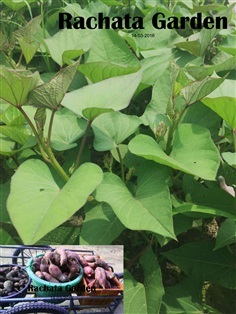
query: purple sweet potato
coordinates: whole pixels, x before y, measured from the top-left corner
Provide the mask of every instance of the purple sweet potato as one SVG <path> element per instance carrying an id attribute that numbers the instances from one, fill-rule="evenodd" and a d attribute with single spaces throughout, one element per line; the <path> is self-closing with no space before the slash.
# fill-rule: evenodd
<path id="1" fill-rule="evenodd" d="M 60 255 L 60 266 L 64 265 L 65 264 L 66 264 L 68 256 L 67 257 L 67 252 L 62 248 L 58 248 L 55 250 L 55 254 L 56 253 Z"/>
<path id="2" fill-rule="evenodd" d="M 61 282 L 66 282 L 67 280 L 66 276 L 63 275 L 59 267 L 55 265 L 50 261 L 49 272 L 49 274 L 53 277 L 57 279 Z"/>
<path id="3" fill-rule="evenodd" d="M 97 257 L 94 255 L 83 255 L 83 257 L 86 261 L 91 263 L 92 262 L 96 262 Z"/>
<path id="4" fill-rule="evenodd" d="M 79 260 L 80 264 L 84 267 L 88 266 L 88 263 L 83 256 L 79 256 Z"/>
<path id="5" fill-rule="evenodd" d="M 110 269 L 107 263 L 103 260 L 99 258 L 98 257 L 96 262 L 97 266 L 104 268 L 104 269 L 109 271 Z"/>
<path id="6" fill-rule="evenodd" d="M 107 280 L 108 279 L 112 279 L 116 276 L 115 275 L 113 272 L 106 270 L 105 270 Z"/>
<path id="7" fill-rule="evenodd" d="M 111 283 L 107 280 L 105 280 L 105 288 L 106 288 L 110 289 L 111 287 Z"/>
<path id="8" fill-rule="evenodd" d="M 76 262 L 78 264 L 80 263 L 80 259 L 79 255 L 75 252 L 71 251 L 67 250 L 69 251 L 66 251 L 67 257 L 68 260 Z"/>
<path id="9" fill-rule="evenodd" d="M 59 281 L 48 273 L 46 272 L 42 272 L 43 275 L 46 281 L 52 282 L 55 283 L 59 283 Z"/>
<path id="10" fill-rule="evenodd" d="M 71 274 L 72 273 L 80 273 L 80 269 L 79 264 L 78 265 L 75 261 L 68 259 L 66 265 L 68 268 Z"/>
<path id="11" fill-rule="evenodd" d="M 43 258 L 41 259 L 40 270 L 42 272 L 48 272 L 48 265 L 47 261 Z"/>
<path id="12" fill-rule="evenodd" d="M 105 289 L 106 275 L 104 268 L 100 267 L 97 267 L 95 270 L 95 278 L 98 282 L 100 286 L 104 289 Z"/>
<path id="13" fill-rule="evenodd" d="M 88 266 L 94 269 L 98 266 L 97 265 L 95 262 L 88 262 L 87 265 Z"/>
<path id="14" fill-rule="evenodd" d="M 60 255 L 54 252 L 53 253 L 51 260 L 55 265 L 60 266 Z"/>
<path id="15" fill-rule="evenodd" d="M 44 259 L 47 261 L 52 260 L 53 254 L 51 251 L 46 251 L 44 255 Z"/>
<path id="16" fill-rule="evenodd" d="M 41 271 L 37 271 L 36 270 L 35 275 L 41 279 L 44 279 L 43 273 Z"/>
<path id="17" fill-rule="evenodd" d="M 83 270 L 84 270 L 84 274 L 86 277 L 90 277 L 94 276 L 95 272 L 94 273 L 94 269 L 89 266 L 85 266 Z"/>

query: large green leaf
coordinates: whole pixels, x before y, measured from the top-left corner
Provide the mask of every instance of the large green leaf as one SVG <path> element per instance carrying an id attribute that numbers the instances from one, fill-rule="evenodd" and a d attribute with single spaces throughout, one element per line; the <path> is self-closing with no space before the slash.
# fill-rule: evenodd
<path id="1" fill-rule="evenodd" d="M 83 221 L 82 229 L 80 237 L 80 244 L 86 245 L 90 244 L 97 245 L 108 245 L 112 243 L 112 241 L 116 239 L 125 228 L 119 220 L 112 209 L 108 204 L 104 203 L 99 203 L 94 206 L 89 204 L 85 206 L 85 210 L 86 216 L 84 223 Z"/>
<path id="2" fill-rule="evenodd" d="M 22 50 L 22 52 L 25 58 L 27 64 L 31 61 L 34 56 L 40 45 L 40 43 L 34 42 L 27 42 L 24 38 L 20 38 L 19 41 L 20 46 Z"/>
<path id="3" fill-rule="evenodd" d="M 164 295 L 161 309 L 160 313 L 166 313 L 185 314 L 183 313 L 199 314 L 203 313 L 202 296 L 200 292 L 202 288 L 203 281 L 200 274 L 198 272 L 197 276 L 190 276 L 184 279 L 179 283 L 173 286 L 165 288 L 165 295 Z"/>
<path id="4" fill-rule="evenodd" d="M 222 156 L 225 161 L 231 166 L 235 168 L 236 168 L 236 152 L 234 153 L 228 152 L 224 152 L 226 153 L 222 153 Z"/>
<path id="5" fill-rule="evenodd" d="M 24 122 L 25 120 L 22 114 L 18 109 L 13 106 L 8 105 L 10 106 L 0 114 L 0 121 L 5 122 L 3 123 L 9 126 L 21 126 Z"/>
<path id="6" fill-rule="evenodd" d="M 219 86 L 221 85 L 225 78 L 214 78 L 208 77 L 200 81 L 198 81 L 192 82 L 182 89 L 181 92 L 183 96 L 186 101 L 187 105 L 190 105 L 203 98 L 209 94 L 213 91 Z"/>
<path id="7" fill-rule="evenodd" d="M 6 136 L 12 140 L 20 144 L 24 145 L 29 138 L 30 138 L 31 134 L 30 130 L 29 130 L 24 127 L 14 126 L 7 126 L 3 125 L 5 126 L 0 126 L 0 134 L 2 134 Z"/>
<path id="8" fill-rule="evenodd" d="M 153 167 L 143 167 L 138 178 L 137 188 L 134 197 L 118 176 L 107 172 L 104 176 L 103 182 L 99 185 L 96 191 L 95 197 L 98 201 L 102 201 L 109 204 L 121 222 L 128 228 L 134 230 L 148 230 L 171 238 L 175 238 L 173 228 L 173 224 L 171 212 L 171 206 L 169 190 L 166 182 L 167 178 L 166 169 L 154 164 Z"/>
<path id="9" fill-rule="evenodd" d="M 32 244 L 36 242 L 52 230 L 67 220 L 81 207 L 85 204 L 88 197 L 102 180 L 102 171 L 97 165 L 90 163 L 86 163 L 77 169 L 69 180 L 61 190 L 55 181 L 46 164 L 39 160 L 28 160 L 20 166 L 12 178 L 11 185 L 11 192 L 9 196 L 7 205 L 9 214 L 12 222 L 19 234 L 25 244 Z"/>
<path id="10" fill-rule="evenodd" d="M 134 314 L 152 314 L 159 313 L 160 308 L 164 291 L 162 280 L 161 270 L 157 260 L 150 247 L 142 256 L 140 259 L 140 263 L 143 270 L 144 276 L 144 283 L 137 282 L 128 271 L 125 274 L 125 313 Z"/>
<path id="11" fill-rule="evenodd" d="M 40 44 L 40 43 L 35 40 L 35 34 L 42 20 L 42 16 L 40 15 L 34 18 L 23 27 L 22 27 L 15 32 L 14 33 L 19 42 L 19 44 L 22 50 L 22 52 L 26 60 L 26 63 L 29 63 L 33 57 L 37 50 Z"/>
<path id="12" fill-rule="evenodd" d="M 148 21 L 144 23 L 144 29 L 140 29 L 133 31 L 131 37 L 135 40 L 136 44 L 140 51 L 146 50 L 150 50 L 162 48 L 166 48 L 170 45 L 169 44 L 171 33 L 172 35 L 171 30 L 167 29 L 155 29 L 151 21 Z M 146 34 L 153 34 L 150 36 L 146 36 Z"/>
<path id="13" fill-rule="evenodd" d="M 211 132 L 211 137 L 212 135 L 213 140 L 218 139 L 219 128 L 220 128 L 222 121 L 220 117 L 214 112 L 210 109 L 200 102 L 197 102 L 194 106 L 190 106 L 186 112 L 181 122 L 184 123 L 196 124 L 206 128 Z"/>
<path id="14" fill-rule="evenodd" d="M 60 109 L 62 110 L 57 111 L 54 117 L 53 126 L 51 136 L 51 144 L 52 148 L 58 151 L 62 151 L 73 148 L 73 147 L 77 146 L 76 141 L 81 138 L 85 131 L 87 123 L 84 119 L 80 118 L 75 115 L 70 111 L 65 108 Z M 47 135 L 49 127 L 49 119 L 47 119 L 45 126 L 45 131 Z"/>
<path id="15" fill-rule="evenodd" d="M 32 43 L 34 40 L 35 34 L 42 20 L 42 16 L 40 15 L 37 16 L 29 21 L 25 26 L 18 29 L 14 32 L 14 34 L 18 40 L 23 39 L 28 43 Z"/>
<path id="16" fill-rule="evenodd" d="M 0 98 L 1 98 L 13 105 L 17 107 L 21 106 L 26 102 L 27 98 L 29 92 L 37 86 L 40 82 L 40 77 L 38 71 L 33 74 L 24 75 L 19 72 L 5 68 L 1 68 L 0 71 L 0 87 L 1 85 L 0 94 Z"/>
<path id="17" fill-rule="evenodd" d="M 146 314 L 147 312 L 146 298 L 144 285 L 141 283 L 135 280 L 135 278 L 127 271 L 126 270 L 124 276 L 125 280 L 125 284 L 124 305 L 124 309 L 125 313 L 134 314 Z"/>
<path id="18" fill-rule="evenodd" d="M 13 154 L 14 154 L 15 142 L 6 136 L 0 133 L 0 153 L 1 155 L 10 156 Z"/>
<path id="19" fill-rule="evenodd" d="M 236 267 L 234 255 L 225 247 L 215 251 L 213 251 L 214 247 L 214 243 L 204 242 L 196 242 L 183 245 L 176 249 L 163 253 L 162 254 L 178 266 L 187 274 L 191 273 L 195 268 L 201 271 L 201 275 L 205 276 L 205 280 L 207 280 L 218 283 L 223 286 L 230 289 L 236 289 L 236 284 L 235 280 L 236 272 Z"/>
<path id="20" fill-rule="evenodd" d="M 82 64 L 78 69 L 89 78 L 93 82 L 97 82 L 111 77 L 124 75 L 135 72 L 140 68 L 138 60 L 135 56 L 130 50 L 123 39 L 119 36 L 117 32 L 110 30 L 93 30 L 93 36 L 92 45 L 87 59 L 85 64 Z"/>
<path id="21" fill-rule="evenodd" d="M 228 245 L 235 243 L 236 239 L 236 221 L 235 221 L 231 219 L 227 219 L 221 224 L 217 235 L 216 241 L 215 250 Z"/>
<path id="22" fill-rule="evenodd" d="M 109 113 L 105 113 L 96 118 L 92 125 L 93 130 L 95 135 L 94 144 L 94 148 L 99 151 L 106 151 L 116 147 L 137 130 L 138 127 L 141 123 L 140 119 L 136 116 L 130 116 L 123 114 L 119 112 L 111 112 Z"/>
<path id="23" fill-rule="evenodd" d="M 108 109 L 119 110 L 123 109 L 127 107 L 133 95 L 141 80 L 141 71 L 135 73 L 117 77 L 107 79 L 102 81 L 79 89 L 66 94 L 62 102 L 63 106 L 69 109 L 78 115 L 83 116 L 83 110 L 90 108 L 94 111 L 94 107 L 102 109 Z"/>
<path id="24" fill-rule="evenodd" d="M 0 222 L 2 222 L 9 221 L 10 219 L 7 211 L 6 204 L 7 198 L 10 192 L 10 182 L 6 182 L 6 183 L 0 185 L 0 211 L 1 213 L 0 218 Z M 2 177 L 1 179 L 3 179 Z"/>
<path id="25" fill-rule="evenodd" d="M 68 61 L 78 57 L 79 56 L 90 49 L 91 45 L 91 40 L 92 38 L 91 31 L 87 29 L 76 29 L 64 29 L 55 34 L 55 35 L 45 39 L 47 45 L 52 59 L 56 62 L 61 66 L 65 63 L 68 63 Z"/>
<path id="26" fill-rule="evenodd" d="M 236 98 L 229 97 L 223 96 L 225 97 L 213 98 L 206 98 L 202 100 L 203 104 L 210 108 L 226 121 L 228 124 L 233 130 L 236 129 Z"/>
<path id="27" fill-rule="evenodd" d="M 168 68 L 172 54 L 172 52 L 170 48 L 162 48 L 164 49 L 160 49 L 153 51 L 155 52 L 154 54 L 152 50 L 153 55 L 145 58 L 141 60 L 141 65 L 143 72 L 143 76 L 142 83 L 149 85 L 153 85 L 159 77 L 161 77 L 166 69 Z M 147 51 L 146 53 L 142 53 L 143 55 L 147 55 Z"/>
<path id="28" fill-rule="evenodd" d="M 235 58 L 233 57 L 228 57 L 227 59 L 225 58 L 222 63 L 217 64 L 213 65 L 201 66 L 191 66 L 187 67 L 187 72 L 197 80 L 199 80 L 203 79 L 208 76 L 211 76 L 214 72 L 218 73 L 218 72 L 234 70 L 236 67 L 235 62 Z"/>
<path id="29" fill-rule="evenodd" d="M 17 11 L 30 3 L 36 2 L 38 0 L 27 0 L 27 2 L 24 0 L 10 0 L 12 1 L 7 0 L 3 0 L 4 3 L 10 8 L 15 11 Z"/>
<path id="30" fill-rule="evenodd" d="M 55 109 L 59 107 L 63 98 L 65 95 L 75 75 L 78 67 L 78 61 L 72 65 L 62 69 L 50 80 L 50 82 L 44 84 L 37 87 L 30 92 L 28 99 L 30 103 L 37 107 L 49 108 L 50 109 Z"/>
<path id="31" fill-rule="evenodd" d="M 220 157 L 217 149 L 211 139 L 209 131 L 206 129 L 197 125 L 185 124 L 181 124 L 174 133 L 173 144 L 173 148 L 170 156 L 166 155 L 154 139 L 146 135 L 139 135 L 130 141 L 128 146 L 131 153 L 145 158 L 171 167 L 200 177 L 209 180 L 214 180 L 220 163 Z"/>
<path id="32" fill-rule="evenodd" d="M 231 218 L 235 216 L 236 198 L 233 197 L 228 193 L 219 187 L 215 187 L 209 188 L 205 186 L 196 180 L 191 176 L 185 175 L 183 181 L 183 189 L 186 196 L 186 201 L 199 205 L 207 207 L 206 212 L 210 209 L 221 211 L 214 214 L 216 215 L 223 216 Z"/>
<path id="33" fill-rule="evenodd" d="M 234 56 L 236 55 L 236 47 L 235 49 L 236 35 L 234 34 L 229 34 L 222 43 L 218 46 L 216 47 L 219 49 L 222 51 L 223 51 Z"/>
<path id="34" fill-rule="evenodd" d="M 200 217 L 201 219 L 204 214 L 204 217 L 210 217 L 219 216 L 228 217 L 236 220 L 234 213 L 234 211 L 228 212 L 221 210 L 217 208 L 200 205 L 192 204 L 187 203 L 179 206 L 173 209 L 173 215 L 181 213 L 189 214 L 190 212 L 192 217 L 196 215 L 192 215 L 192 213 L 200 213 Z"/>
<path id="35" fill-rule="evenodd" d="M 150 102 L 146 108 L 142 118 L 144 121 L 147 120 L 147 125 L 148 123 L 152 130 L 155 122 L 155 118 L 157 114 L 166 114 L 168 104 L 172 94 L 171 82 L 170 71 L 166 70 L 156 81 L 153 87 L 152 92 L 152 98 Z"/>

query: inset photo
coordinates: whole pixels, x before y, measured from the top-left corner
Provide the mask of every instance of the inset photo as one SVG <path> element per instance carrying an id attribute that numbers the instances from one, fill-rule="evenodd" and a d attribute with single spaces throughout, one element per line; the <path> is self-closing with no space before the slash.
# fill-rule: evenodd
<path id="1" fill-rule="evenodd" d="M 33 246 L 21 245 L 0 245 L 0 305 L 3 310 L 3 314 L 24 313 L 42 313 L 108 313 L 123 314 L 123 294 L 124 290 L 123 277 L 123 245 L 94 246 L 56 245 Z"/>

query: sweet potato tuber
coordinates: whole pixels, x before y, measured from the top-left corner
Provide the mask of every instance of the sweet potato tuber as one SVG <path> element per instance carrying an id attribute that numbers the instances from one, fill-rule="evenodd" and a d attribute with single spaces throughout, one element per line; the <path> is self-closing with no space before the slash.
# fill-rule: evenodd
<path id="1" fill-rule="evenodd" d="M 44 279 L 43 273 L 41 271 L 37 271 L 36 270 L 35 275 L 41 279 Z"/>
<path id="2" fill-rule="evenodd" d="M 91 263 L 92 262 L 96 262 L 97 256 L 93 255 L 83 255 L 83 257 L 86 261 Z"/>
<path id="3" fill-rule="evenodd" d="M 98 266 L 97 265 L 95 262 L 88 262 L 87 265 L 88 266 L 94 269 Z"/>
<path id="4" fill-rule="evenodd" d="M 76 262 L 69 259 L 68 258 L 66 265 L 68 268 L 71 274 L 72 273 L 80 273 L 80 269 L 79 264 L 76 263 Z"/>
<path id="5" fill-rule="evenodd" d="M 53 253 L 51 260 L 55 265 L 60 266 L 60 255 L 54 252 Z"/>
<path id="6" fill-rule="evenodd" d="M 46 251 L 44 255 L 44 259 L 47 261 L 51 260 L 53 256 L 53 253 L 50 251 Z"/>
<path id="7" fill-rule="evenodd" d="M 43 258 L 41 260 L 40 267 L 40 271 L 44 272 L 48 272 L 48 265 L 47 261 Z"/>
<path id="8" fill-rule="evenodd" d="M 46 281 L 52 282 L 55 283 L 59 283 L 59 281 L 55 278 L 46 272 L 42 272 L 43 275 Z"/>
<path id="9" fill-rule="evenodd" d="M 116 276 L 115 275 L 113 272 L 106 270 L 105 270 L 107 280 L 108 279 L 112 279 Z"/>
<path id="10" fill-rule="evenodd" d="M 59 267 L 55 265 L 49 260 L 50 264 L 49 269 L 49 274 L 53 276 L 55 278 L 62 282 L 66 282 L 67 280 L 66 276 L 63 275 Z"/>
<path id="11" fill-rule="evenodd" d="M 95 270 L 95 278 L 98 282 L 100 286 L 104 289 L 105 289 L 106 274 L 105 271 L 102 267 L 97 267 Z"/>
<path id="12" fill-rule="evenodd" d="M 98 257 L 96 262 L 97 266 L 104 268 L 104 269 L 109 271 L 110 269 L 107 263 L 103 260 L 99 258 Z"/>
<path id="13" fill-rule="evenodd" d="M 88 266 L 88 262 L 86 261 L 84 257 L 80 256 L 79 255 L 79 260 L 81 265 L 84 267 Z"/>
<path id="14" fill-rule="evenodd" d="M 105 288 L 109 288 L 107 289 L 111 288 L 111 283 L 107 280 L 105 280 Z"/>
<path id="15" fill-rule="evenodd" d="M 66 251 L 68 260 L 73 261 L 78 264 L 80 263 L 80 259 L 79 255 L 75 252 L 71 251 L 67 250 L 69 251 Z"/>
<path id="16" fill-rule="evenodd" d="M 94 273 L 94 269 L 89 266 L 85 266 L 83 270 L 84 270 L 84 275 L 88 277 L 90 277 L 94 276 L 95 272 Z"/>
<path id="17" fill-rule="evenodd" d="M 59 254 L 60 258 L 60 266 L 61 266 L 65 264 L 66 264 L 68 256 L 67 257 L 67 252 L 62 248 L 57 248 L 55 251 L 56 254 Z"/>

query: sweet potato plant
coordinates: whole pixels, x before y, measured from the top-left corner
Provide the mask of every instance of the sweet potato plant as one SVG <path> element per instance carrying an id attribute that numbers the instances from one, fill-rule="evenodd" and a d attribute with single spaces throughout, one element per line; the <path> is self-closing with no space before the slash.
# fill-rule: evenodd
<path id="1" fill-rule="evenodd" d="M 183 1 L 109 0 L 91 1 L 3 0 L 0 5 L 1 14 L 0 45 L 0 119 L 1 211 L 0 220 L 1 244 L 123 244 L 125 251 L 125 313 L 233 313 L 235 299 L 230 297 L 235 286 L 235 218 L 236 116 L 235 87 L 235 17 L 232 6 L 226 1 Z M 58 16 L 59 12 L 67 12 L 74 16 L 95 16 L 100 12 L 108 16 L 143 16 L 145 28 L 140 30 L 72 29 L 58 30 Z M 158 11 L 167 16 L 193 16 L 199 11 L 205 16 L 225 16 L 228 20 L 228 29 L 194 30 L 190 28 L 172 30 L 152 28 L 151 18 Z"/>

